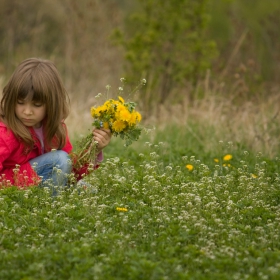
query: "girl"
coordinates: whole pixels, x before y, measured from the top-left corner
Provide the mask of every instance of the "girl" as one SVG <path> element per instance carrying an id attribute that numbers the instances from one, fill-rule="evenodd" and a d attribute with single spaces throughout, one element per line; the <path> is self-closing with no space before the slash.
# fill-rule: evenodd
<path id="1" fill-rule="evenodd" d="M 57 69 L 51 61 L 34 58 L 30 58 L 20 63 L 4 88 L 0 108 L 0 186 L 16 186 L 21 187 L 32 186 L 40 184 L 44 185 L 63 186 L 67 184 L 67 175 L 73 171 L 69 154 L 72 150 L 72 145 L 68 137 L 67 130 L 64 120 L 68 116 L 69 110 L 69 98 Z M 94 140 L 98 142 L 98 152 L 97 160 L 102 161 L 102 150 L 109 144 L 111 137 L 111 133 L 109 129 L 95 129 L 93 132 Z M 81 179 L 81 172 L 86 172 L 86 166 L 80 170 L 74 170 L 78 179 Z"/>

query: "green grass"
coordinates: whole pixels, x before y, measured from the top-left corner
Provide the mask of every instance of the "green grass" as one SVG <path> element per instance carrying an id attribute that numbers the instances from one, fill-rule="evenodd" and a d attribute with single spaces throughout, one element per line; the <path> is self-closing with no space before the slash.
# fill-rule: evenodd
<path id="1" fill-rule="evenodd" d="M 100 168 L 87 178 L 98 190 L 97 194 L 92 193 L 90 189 L 80 190 L 73 187 L 62 191 L 57 197 L 52 197 L 47 189 L 33 188 L 23 191 L 12 188 L 0 190 L 0 279 L 172 279 L 279 279 L 280 271 L 280 191 L 279 160 L 266 158 L 259 154 L 255 154 L 230 143 L 218 143 L 215 149 L 208 151 L 188 133 L 169 128 L 165 131 L 158 131 L 152 142 L 147 135 L 128 148 L 123 148 L 121 141 L 114 139 L 110 146 L 106 148 L 106 159 Z M 224 154 L 230 154 L 234 157 L 229 161 L 223 161 Z M 185 167 L 190 163 L 194 168 L 191 172 Z M 220 162 L 214 162 L 214 158 L 218 158 Z"/>

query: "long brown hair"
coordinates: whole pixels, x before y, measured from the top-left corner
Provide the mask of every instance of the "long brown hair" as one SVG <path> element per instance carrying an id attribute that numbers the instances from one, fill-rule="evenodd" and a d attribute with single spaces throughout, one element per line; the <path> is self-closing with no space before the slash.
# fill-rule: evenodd
<path id="1" fill-rule="evenodd" d="M 63 83 L 59 73 L 52 61 L 35 58 L 29 58 L 20 63 L 14 72 L 3 90 L 3 96 L 1 102 L 1 117 L 11 131 L 18 137 L 29 147 L 32 147 L 34 143 L 32 136 L 28 128 L 16 117 L 15 108 L 18 100 L 30 100 L 41 103 L 46 105 L 46 116 L 43 121 L 44 125 L 45 140 L 47 145 L 52 148 L 61 149 L 65 145 L 66 139 L 66 130 L 64 124 L 61 122 L 69 115 L 69 97 Z"/>

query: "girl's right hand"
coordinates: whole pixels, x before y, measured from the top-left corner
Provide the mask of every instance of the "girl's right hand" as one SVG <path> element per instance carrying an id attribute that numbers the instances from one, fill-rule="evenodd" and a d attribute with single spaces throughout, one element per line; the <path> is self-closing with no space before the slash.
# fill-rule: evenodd
<path id="1" fill-rule="evenodd" d="M 98 142 L 97 147 L 98 152 L 100 152 L 102 150 L 110 143 L 112 135 L 110 129 L 106 129 L 102 128 L 98 129 L 96 127 L 93 131 L 93 139 Z"/>

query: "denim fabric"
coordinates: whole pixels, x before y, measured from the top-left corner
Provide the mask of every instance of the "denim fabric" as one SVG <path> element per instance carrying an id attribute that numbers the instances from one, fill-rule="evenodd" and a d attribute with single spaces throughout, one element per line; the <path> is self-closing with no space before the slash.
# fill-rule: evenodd
<path id="1" fill-rule="evenodd" d="M 29 161 L 32 167 L 36 172 L 42 179 L 41 186 L 47 186 L 52 188 L 55 186 L 61 187 L 67 185 L 67 176 L 71 173 L 72 167 L 71 161 L 69 155 L 65 151 L 59 150 L 55 150 L 44 154 Z"/>

